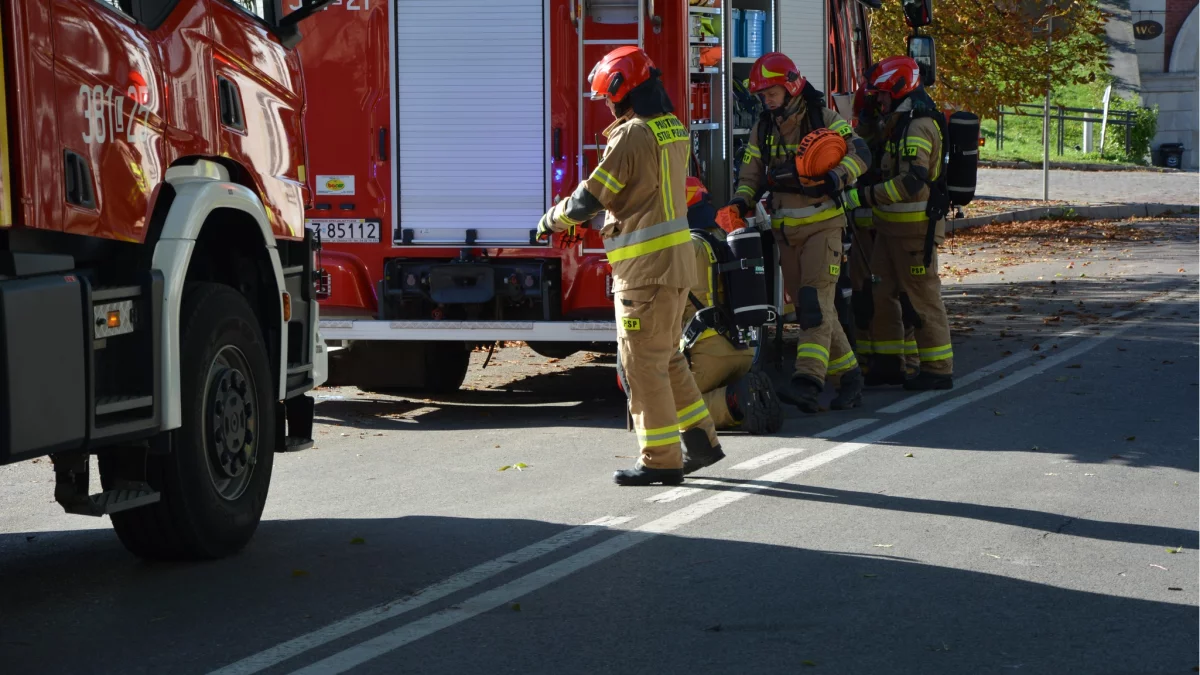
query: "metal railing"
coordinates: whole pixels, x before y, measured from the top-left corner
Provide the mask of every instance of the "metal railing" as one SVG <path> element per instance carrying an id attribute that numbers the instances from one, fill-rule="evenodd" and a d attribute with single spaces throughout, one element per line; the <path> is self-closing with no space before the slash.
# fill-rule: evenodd
<path id="1" fill-rule="evenodd" d="M 1051 121 L 1057 123 L 1056 154 L 1062 156 L 1065 150 L 1065 122 L 1101 123 L 1104 111 L 1100 109 L 1076 108 L 1060 106 L 1053 106 L 1051 110 Z M 1042 119 L 1045 106 L 1033 104 L 1014 105 L 1015 110 L 1000 109 L 997 122 L 996 141 L 997 149 L 1003 149 L 1005 130 L 1005 118 L 1010 115 L 1028 119 Z M 1132 150 L 1132 130 L 1135 123 L 1135 111 L 1117 110 L 1110 108 L 1108 112 L 1107 125 L 1124 128 L 1124 149 L 1127 156 Z M 1030 110 L 1032 113 L 1023 113 L 1018 110 Z M 1104 142 L 1102 138 L 1099 146 L 1103 148 Z"/>

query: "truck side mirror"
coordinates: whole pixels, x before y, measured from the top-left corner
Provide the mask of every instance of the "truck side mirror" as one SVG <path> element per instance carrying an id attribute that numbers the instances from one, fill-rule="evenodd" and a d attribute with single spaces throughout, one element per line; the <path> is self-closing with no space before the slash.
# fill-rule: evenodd
<path id="1" fill-rule="evenodd" d="M 908 37 L 908 55 L 919 64 L 923 85 L 927 87 L 932 86 L 936 81 L 936 60 L 934 39 L 930 36 L 921 36 L 916 35 Z"/>
<path id="2" fill-rule="evenodd" d="M 313 14 L 323 9 L 334 0 L 273 0 L 276 18 L 274 32 L 284 46 L 289 49 L 294 48 L 302 38 L 298 28 L 298 24 Z M 283 13 L 285 1 L 291 11 L 287 15 Z"/>
<path id="3" fill-rule="evenodd" d="M 906 21 L 911 28 L 918 28 L 926 26 L 930 24 L 932 20 L 932 0 L 903 0 L 903 10 L 905 15 Z"/>

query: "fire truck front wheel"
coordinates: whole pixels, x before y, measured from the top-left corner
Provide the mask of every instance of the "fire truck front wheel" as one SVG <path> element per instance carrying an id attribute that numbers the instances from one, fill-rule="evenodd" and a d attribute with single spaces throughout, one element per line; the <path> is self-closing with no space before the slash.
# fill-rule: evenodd
<path id="1" fill-rule="evenodd" d="M 182 427 L 176 430 L 172 449 L 167 454 L 119 454 L 107 465 L 110 480 L 143 472 L 148 483 L 163 494 L 158 503 L 113 514 L 113 526 L 124 545 L 138 556 L 154 559 L 218 559 L 242 549 L 256 530 L 264 508 L 272 471 L 276 427 L 275 406 L 268 351 L 258 320 L 245 298 L 231 287 L 213 283 L 196 283 L 185 290 L 180 323 L 181 347 L 180 360 Z"/>

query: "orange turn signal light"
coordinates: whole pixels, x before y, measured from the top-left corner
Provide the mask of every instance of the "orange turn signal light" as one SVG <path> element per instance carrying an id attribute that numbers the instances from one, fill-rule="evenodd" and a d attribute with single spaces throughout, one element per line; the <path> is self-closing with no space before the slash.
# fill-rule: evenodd
<path id="1" fill-rule="evenodd" d="M 108 311 L 106 320 L 108 328 L 112 329 L 119 328 L 121 325 L 120 311 Z"/>
<path id="2" fill-rule="evenodd" d="M 290 294 L 286 292 L 281 293 L 282 300 L 283 314 L 283 318 L 285 322 L 290 321 L 292 314 L 292 308 Z"/>

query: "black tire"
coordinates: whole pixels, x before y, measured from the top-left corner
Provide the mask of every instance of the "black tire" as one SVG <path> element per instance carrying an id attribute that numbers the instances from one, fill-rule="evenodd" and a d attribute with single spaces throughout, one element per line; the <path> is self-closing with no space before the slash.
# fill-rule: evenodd
<path id="1" fill-rule="evenodd" d="M 425 383 L 423 389 L 431 393 L 446 394 L 459 390 L 465 380 L 470 361 L 471 353 L 470 345 L 465 342 L 431 342 L 425 344 Z"/>
<path id="2" fill-rule="evenodd" d="M 573 355 L 581 350 L 581 346 L 579 343 L 567 342 L 541 342 L 535 341 L 526 343 L 530 350 L 543 357 L 562 359 Z"/>
<path id="3" fill-rule="evenodd" d="M 158 503 L 111 515 L 114 529 L 127 550 L 146 559 L 217 559 L 239 551 L 250 540 L 258 525 L 264 508 L 272 472 L 276 430 L 276 404 L 267 348 L 259 323 L 246 299 L 231 287 L 213 283 L 195 283 L 185 288 L 180 321 L 180 360 L 182 427 L 176 430 L 172 450 L 166 454 L 150 454 L 140 449 L 125 449 L 101 457 L 102 480 L 107 483 L 119 478 L 145 479 L 163 495 Z M 240 452 L 217 455 L 218 451 L 236 447 Z M 211 427 L 222 424 L 221 434 Z"/>

